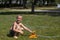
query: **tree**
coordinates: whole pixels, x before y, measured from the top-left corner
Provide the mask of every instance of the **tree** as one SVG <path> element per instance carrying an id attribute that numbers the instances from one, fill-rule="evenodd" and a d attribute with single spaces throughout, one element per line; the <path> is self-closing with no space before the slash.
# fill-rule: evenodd
<path id="1" fill-rule="evenodd" d="M 55 0 L 47 0 L 47 5 L 54 6 L 52 5 L 56 5 L 56 4 Z"/>
<path id="2" fill-rule="evenodd" d="M 43 0 L 39 0 L 39 6 L 43 6 Z"/>
<path id="3" fill-rule="evenodd" d="M 23 0 L 23 8 L 28 8 L 26 7 L 27 1 L 28 0 Z"/>
<path id="4" fill-rule="evenodd" d="M 3 0 L 1 0 L 1 7 L 3 7 Z"/>
<path id="5" fill-rule="evenodd" d="M 12 2 L 11 4 L 12 0 L 9 0 L 9 7 L 11 7 L 11 6 Z"/>
<path id="6" fill-rule="evenodd" d="M 34 13 L 34 7 L 35 9 L 34 0 L 31 1 L 32 4 L 31 9 L 32 13 Z"/>

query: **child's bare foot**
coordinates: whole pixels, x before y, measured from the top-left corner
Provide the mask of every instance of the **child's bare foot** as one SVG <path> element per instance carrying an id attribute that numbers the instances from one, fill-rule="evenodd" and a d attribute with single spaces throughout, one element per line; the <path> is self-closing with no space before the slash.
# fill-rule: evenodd
<path id="1" fill-rule="evenodd" d="M 19 37 L 15 36 L 13 37 L 16 39 Z"/>

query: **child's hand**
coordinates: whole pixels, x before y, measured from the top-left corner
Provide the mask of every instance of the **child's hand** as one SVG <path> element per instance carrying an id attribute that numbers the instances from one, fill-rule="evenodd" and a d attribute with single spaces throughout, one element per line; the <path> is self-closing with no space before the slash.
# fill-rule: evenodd
<path id="1" fill-rule="evenodd" d="M 32 31 L 32 34 L 35 34 L 35 31 Z"/>
<path id="2" fill-rule="evenodd" d="M 34 30 L 30 35 L 29 38 L 37 38 L 37 36 Z"/>

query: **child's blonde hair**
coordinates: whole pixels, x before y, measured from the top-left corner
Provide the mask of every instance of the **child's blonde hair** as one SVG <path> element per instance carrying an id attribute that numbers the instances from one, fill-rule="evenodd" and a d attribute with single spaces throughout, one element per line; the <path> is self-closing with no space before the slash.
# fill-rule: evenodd
<path id="1" fill-rule="evenodd" d="M 21 15 L 17 15 L 16 19 L 17 18 L 22 18 L 22 16 Z"/>

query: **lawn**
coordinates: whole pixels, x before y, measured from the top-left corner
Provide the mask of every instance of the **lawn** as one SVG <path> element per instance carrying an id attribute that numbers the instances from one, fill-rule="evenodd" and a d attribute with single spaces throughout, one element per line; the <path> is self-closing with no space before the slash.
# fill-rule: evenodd
<path id="1" fill-rule="evenodd" d="M 9 30 L 12 24 L 16 19 L 17 18 L 15 18 L 18 14 L 14 14 L 6 15 L 1 15 L 0 13 L 0 40 L 60 40 L 60 16 L 55 16 L 43 15 L 29 14 L 20 14 L 18 15 L 22 15 L 23 16 L 23 20 L 22 23 L 26 26 L 32 30 L 36 31 L 36 33 L 38 36 L 38 38 L 34 39 L 27 38 L 30 37 L 27 35 L 31 34 L 27 31 L 23 31 L 25 32 L 25 35 L 23 36 L 20 35 L 18 39 L 14 39 L 13 37 L 8 37 L 7 35 L 9 32 Z"/>

